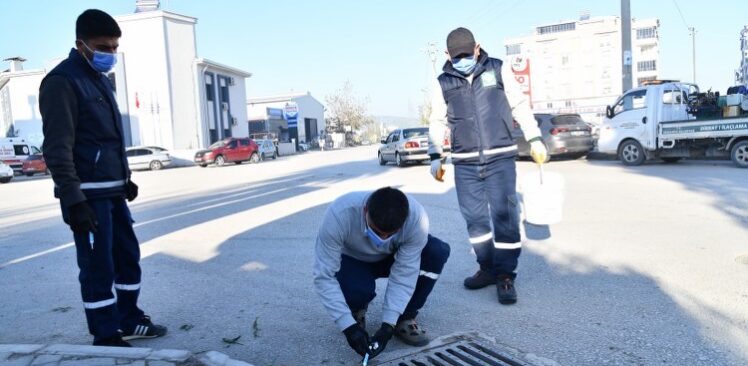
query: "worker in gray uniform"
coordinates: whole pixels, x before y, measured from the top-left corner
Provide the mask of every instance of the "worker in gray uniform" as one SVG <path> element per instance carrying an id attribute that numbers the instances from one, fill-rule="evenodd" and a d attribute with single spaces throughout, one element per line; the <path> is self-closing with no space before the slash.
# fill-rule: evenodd
<path id="1" fill-rule="evenodd" d="M 325 308 L 338 327 L 344 334 L 351 348 L 362 356 L 374 357 L 382 351 L 393 335 L 405 343 L 414 346 L 424 346 L 430 341 L 426 333 L 416 322 L 416 316 L 425 303 L 435 284 L 450 253 L 449 245 L 429 234 L 429 221 L 424 209 L 416 200 L 393 188 L 385 187 L 372 192 L 353 192 L 339 197 L 328 208 L 320 227 L 315 249 L 314 284 Z M 365 315 L 369 304 L 376 295 L 375 280 L 379 278 L 388 278 L 383 307 L 381 328 L 370 338 L 366 330 Z"/>

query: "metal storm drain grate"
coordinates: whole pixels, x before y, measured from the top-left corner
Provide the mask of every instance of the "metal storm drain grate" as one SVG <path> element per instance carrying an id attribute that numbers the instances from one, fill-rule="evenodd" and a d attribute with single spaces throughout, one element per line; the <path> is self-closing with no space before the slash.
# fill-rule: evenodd
<path id="1" fill-rule="evenodd" d="M 432 348 L 428 348 L 407 356 L 377 364 L 377 366 L 532 366 L 532 365 L 513 356 L 509 352 L 501 350 L 499 346 L 484 340 L 477 338 L 463 335 L 452 338 L 452 341 L 447 340 L 441 345 Z"/>

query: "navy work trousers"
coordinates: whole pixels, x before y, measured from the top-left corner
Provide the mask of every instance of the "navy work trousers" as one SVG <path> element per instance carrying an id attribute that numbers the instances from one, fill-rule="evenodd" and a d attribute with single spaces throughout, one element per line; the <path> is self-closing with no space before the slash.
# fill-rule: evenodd
<path id="1" fill-rule="evenodd" d="M 136 306 L 140 288 L 141 277 L 139 244 L 133 229 L 133 219 L 123 196 L 113 198 L 93 199 L 86 201 L 96 215 L 98 224 L 96 233 L 75 232 L 74 237 L 76 248 L 82 297 L 89 330 L 95 340 L 113 337 L 120 329 L 126 333 L 132 332 L 144 313 Z M 69 213 L 67 209 L 62 208 L 63 217 L 67 220 Z M 116 291 L 116 299 L 112 291 L 113 285 Z"/>
<path id="2" fill-rule="evenodd" d="M 347 303 L 353 313 L 367 307 L 376 295 L 376 279 L 389 277 L 391 267 L 394 263 L 394 255 L 377 262 L 363 262 L 343 254 L 340 269 L 336 275 Z M 419 311 L 424 305 L 447 261 L 450 253 L 450 248 L 448 244 L 435 237 L 428 235 L 428 241 L 421 254 L 420 272 L 413 295 L 400 319 L 414 319 Z"/>
<path id="3" fill-rule="evenodd" d="M 517 194 L 516 193 L 516 167 L 514 157 L 494 161 L 484 165 L 455 165 L 455 186 L 461 212 L 466 222 L 470 242 L 473 246 L 480 268 L 497 276 L 507 276 L 514 278 L 521 250 L 521 241 Z"/>

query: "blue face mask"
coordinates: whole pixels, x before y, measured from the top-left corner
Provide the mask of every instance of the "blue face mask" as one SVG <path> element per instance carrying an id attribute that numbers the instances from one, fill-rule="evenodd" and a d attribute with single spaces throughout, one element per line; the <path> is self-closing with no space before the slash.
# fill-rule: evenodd
<path id="1" fill-rule="evenodd" d="M 375 245 L 377 247 L 382 247 L 386 245 L 392 240 L 393 236 L 388 237 L 390 238 L 384 239 L 380 238 L 367 224 L 366 227 L 365 231 L 371 243 Z"/>
<path id="2" fill-rule="evenodd" d="M 93 69 L 97 71 L 102 73 L 106 73 L 112 70 L 115 65 L 117 61 L 116 54 L 98 51 L 91 50 L 85 43 L 86 42 L 80 41 L 89 51 L 93 53 L 93 60 L 87 60 Z"/>
<path id="3" fill-rule="evenodd" d="M 468 75 L 472 73 L 476 65 L 476 61 L 474 56 L 468 56 L 470 57 L 465 57 L 457 59 L 458 58 L 452 59 L 452 64 L 455 70 L 459 72 L 464 75 Z"/>

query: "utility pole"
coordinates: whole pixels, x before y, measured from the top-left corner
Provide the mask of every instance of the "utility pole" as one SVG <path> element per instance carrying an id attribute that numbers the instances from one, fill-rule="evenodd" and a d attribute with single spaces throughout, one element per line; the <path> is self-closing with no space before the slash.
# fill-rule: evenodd
<path id="1" fill-rule="evenodd" d="M 420 50 L 423 52 L 428 55 L 430 62 L 431 60 L 432 66 L 433 75 L 435 78 L 437 74 L 436 69 L 437 53 L 438 53 L 435 42 L 429 42 L 426 48 Z"/>
<path id="2" fill-rule="evenodd" d="M 630 0 L 621 0 L 621 19 L 622 47 L 622 87 L 624 93 L 633 87 L 632 64 L 631 37 L 631 11 Z"/>
<path id="3" fill-rule="evenodd" d="M 693 78 L 692 82 L 697 85 L 696 78 L 696 57 L 695 38 L 696 32 L 695 27 L 689 27 L 688 29 L 690 33 L 690 35 L 692 39 L 692 60 L 693 74 Z"/>

